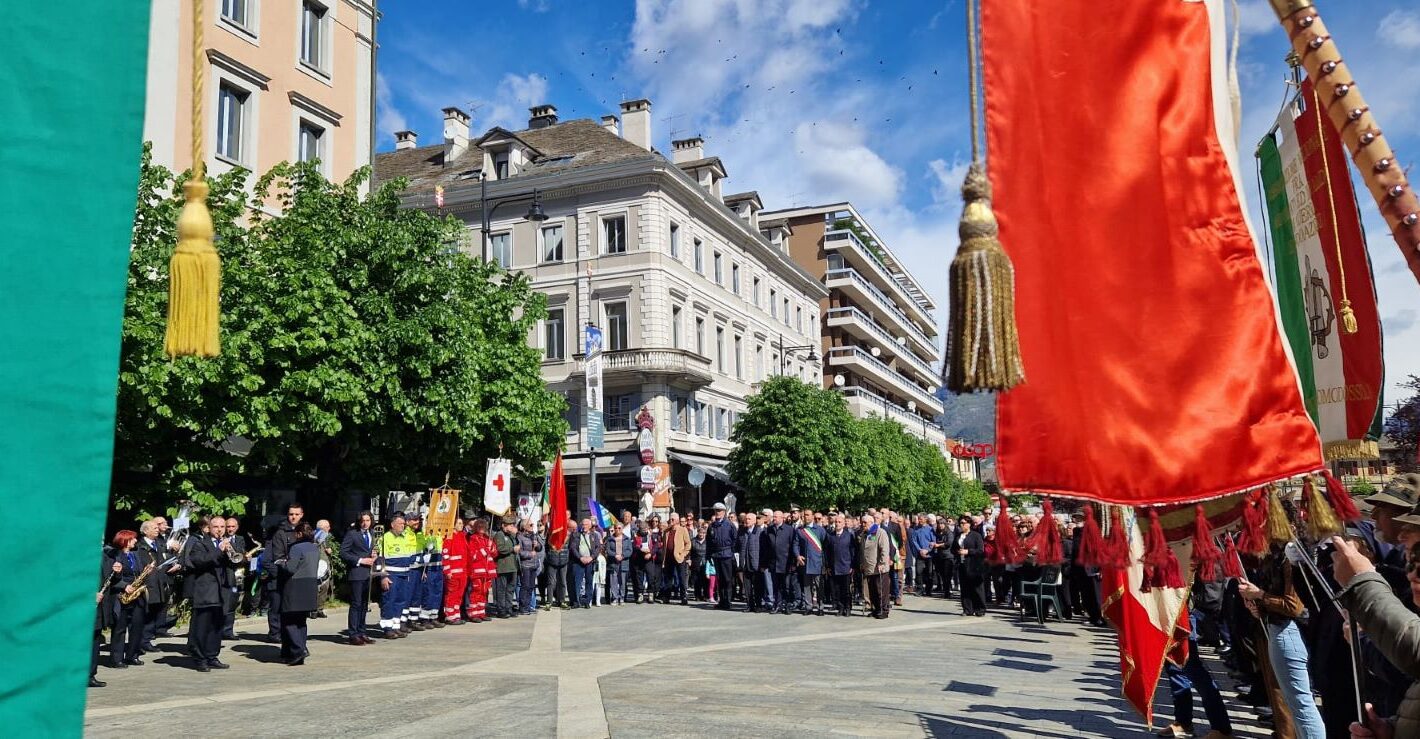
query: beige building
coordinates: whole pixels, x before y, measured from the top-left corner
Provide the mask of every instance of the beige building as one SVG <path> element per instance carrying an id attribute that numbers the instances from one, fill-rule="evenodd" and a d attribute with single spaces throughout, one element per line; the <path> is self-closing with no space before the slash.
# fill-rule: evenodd
<path id="1" fill-rule="evenodd" d="M 204 3 L 204 134 L 206 167 L 215 176 L 239 166 L 260 174 L 279 162 L 318 159 L 327 177 L 337 181 L 370 162 L 373 139 L 375 0 L 198 0 Z M 144 137 L 153 144 L 154 161 L 179 172 L 191 167 L 193 0 L 152 0 Z"/>
<path id="2" fill-rule="evenodd" d="M 565 458 L 570 503 L 585 514 L 595 463 L 598 499 L 614 510 L 638 510 L 640 461 L 634 423 L 643 406 L 655 421 L 654 461 L 668 464 L 675 510 L 707 509 L 730 491 L 726 466 L 733 430 L 757 382 L 780 372 L 819 384 L 823 374 L 818 356 L 795 347 L 818 346 L 821 305 L 828 289 L 791 260 L 785 242 L 768 240 L 760 231 L 758 198 L 753 193 L 723 195 L 726 165 L 706 152 L 700 138 L 676 141 L 670 158 L 653 149 L 651 102 L 636 100 L 621 103 L 621 117 L 560 122 L 552 105 L 534 107 L 525 130 L 495 128 L 474 139 L 465 112 L 447 107 L 442 139 L 421 147 L 414 132 L 399 132 L 396 151 L 378 154 L 375 170 L 379 178 L 408 177 L 407 204 L 434 211 L 441 191 L 444 211 L 468 223 L 466 248 L 523 274 L 548 298 L 549 316 L 528 339 L 543 352 L 542 378 L 570 401 Z M 604 336 L 603 378 L 604 444 L 593 456 L 585 426 L 584 326 L 599 326 Z M 485 194 L 490 224 L 483 242 L 482 205 Z M 699 490 L 691 481 L 697 467 L 706 478 Z"/>
<path id="3" fill-rule="evenodd" d="M 825 386 L 843 393 L 855 417 L 875 415 L 899 421 L 907 431 L 940 447 L 958 473 L 975 478 L 974 465 L 963 463 L 950 455 L 947 438 L 935 421 L 944 411 L 938 396 L 938 373 L 934 366 L 940 353 L 933 303 L 926 292 L 850 202 L 759 213 L 759 225 L 775 245 L 783 245 L 797 263 L 825 285 L 828 293 L 820 302 Z"/>

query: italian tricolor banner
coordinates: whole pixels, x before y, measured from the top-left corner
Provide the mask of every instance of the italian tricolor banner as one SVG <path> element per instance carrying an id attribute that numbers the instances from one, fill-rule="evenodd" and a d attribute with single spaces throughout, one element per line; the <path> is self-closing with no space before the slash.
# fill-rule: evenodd
<path id="1" fill-rule="evenodd" d="M 1377 458 L 1383 378 L 1382 342 L 1372 274 L 1343 146 L 1328 117 L 1318 115 L 1311 83 L 1306 81 L 1299 96 L 1280 113 L 1274 132 L 1262 140 L 1257 148 L 1273 244 L 1275 286 L 1288 342 L 1303 386 L 1306 409 L 1320 433 L 1327 460 Z M 1355 312 L 1356 332 L 1343 331 L 1343 305 Z"/>

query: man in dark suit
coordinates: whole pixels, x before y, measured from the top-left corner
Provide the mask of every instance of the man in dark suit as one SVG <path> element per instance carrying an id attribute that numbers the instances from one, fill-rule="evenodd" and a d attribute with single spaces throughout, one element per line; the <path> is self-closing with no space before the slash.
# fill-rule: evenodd
<path id="1" fill-rule="evenodd" d="M 369 603 L 371 569 L 374 562 L 373 551 L 372 514 L 367 510 L 359 515 L 357 527 L 348 531 L 343 538 L 340 549 L 340 557 L 346 565 L 351 594 L 348 615 L 349 640 L 352 645 L 368 645 L 374 642 L 366 636 L 366 620 Z"/>
<path id="2" fill-rule="evenodd" d="M 855 559 L 855 540 L 853 534 L 846 527 L 846 517 L 840 512 L 833 517 L 833 529 L 825 535 L 823 545 L 823 559 L 824 569 L 829 578 L 831 595 L 838 616 L 849 616 L 852 610 L 853 600 L 851 583 Z"/>
<path id="3" fill-rule="evenodd" d="M 171 588 L 171 576 L 181 568 L 176 563 L 167 567 L 156 566 L 147 579 L 146 610 L 141 648 L 145 652 L 157 651 L 152 641 L 156 636 L 164 619 Z M 151 519 L 140 525 L 140 537 L 136 549 L 142 568 L 151 562 L 161 565 L 168 557 L 167 545 L 159 536 L 158 519 Z"/>
<path id="4" fill-rule="evenodd" d="M 761 560 L 760 556 L 763 527 L 759 525 L 756 514 L 747 512 L 745 525 L 739 531 L 736 543 L 736 553 L 739 557 L 740 571 L 744 580 L 742 588 L 746 601 L 748 612 L 756 612 L 761 608 L 763 596 L 762 575 L 760 571 Z"/>
<path id="5" fill-rule="evenodd" d="M 786 524 L 782 510 L 772 513 L 773 523 L 764 530 L 761 540 L 761 552 L 762 564 L 770 578 L 770 611 L 786 614 L 790 612 L 791 603 L 787 596 L 787 577 L 791 567 L 791 557 L 795 532 L 792 526 Z"/>
<path id="6" fill-rule="evenodd" d="M 236 639 L 234 625 L 248 564 L 244 559 L 232 570 L 233 578 L 232 597 L 225 607 L 224 620 L 222 635 L 223 639 Z M 238 527 L 238 520 L 231 517 L 224 519 L 225 527 L 225 535 L 229 542 L 231 550 L 244 555 L 248 548 L 246 539 L 237 533 Z"/>
<path id="7" fill-rule="evenodd" d="M 268 598 L 268 641 L 275 642 L 279 641 L 281 632 L 280 617 L 281 610 L 280 591 L 277 584 L 280 568 L 274 564 L 277 560 L 285 560 L 288 556 L 290 547 L 295 541 L 294 529 L 303 519 L 303 506 L 299 503 L 293 502 L 288 505 L 286 520 L 273 530 L 268 537 L 268 545 L 262 555 L 262 575 Z"/>
<path id="8" fill-rule="evenodd" d="M 228 552 L 233 551 L 230 542 L 224 541 L 225 518 L 211 517 L 206 534 L 194 534 L 185 554 L 183 564 L 191 584 L 192 615 L 190 624 L 191 642 L 197 670 L 201 672 L 228 668 L 218 658 L 221 647 L 221 635 L 227 604 L 234 594 L 233 589 L 235 581 L 233 570 L 238 565 L 232 562 Z"/>

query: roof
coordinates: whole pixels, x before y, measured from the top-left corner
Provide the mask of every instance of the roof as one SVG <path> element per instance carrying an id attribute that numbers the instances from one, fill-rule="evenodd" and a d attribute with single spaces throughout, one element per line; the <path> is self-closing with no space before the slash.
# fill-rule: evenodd
<path id="1" fill-rule="evenodd" d="M 761 210 L 763 207 L 763 202 L 756 190 L 740 193 L 724 196 L 723 200 L 727 206 L 742 201 L 753 201 Z"/>
<path id="2" fill-rule="evenodd" d="M 590 119 L 577 119 L 541 128 L 516 131 L 491 130 L 512 136 L 537 152 L 533 162 L 511 178 L 528 175 L 559 172 L 589 166 L 657 156 L 623 139 Z M 376 154 L 373 168 L 375 185 L 400 177 L 409 178 L 408 193 L 432 193 L 436 186 L 474 178 L 483 165 L 483 151 L 472 143 L 458 159 L 445 164 L 447 144 L 433 145 Z"/>
<path id="3" fill-rule="evenodd" d="M 726 171 L 719 157 L 712 156 L 675 164 L 684 171 L 694 170 L 709 166 L 717 169 L 721 176 L 725 176 Z"/>

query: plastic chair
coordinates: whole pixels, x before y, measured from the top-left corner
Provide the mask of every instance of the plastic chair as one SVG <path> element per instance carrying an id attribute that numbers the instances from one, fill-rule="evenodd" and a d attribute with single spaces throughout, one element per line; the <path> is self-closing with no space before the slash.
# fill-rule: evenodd
<path id="1" fill-rule="evenodd" d="M 1063 584 L 1063 570 L 1059 567 L 1049 567 L 1042 570 L 1041 577 L 1035 580 L 1022 581 L 1020 595 L 1022 608 L 1020 618 L 1025 619 L 1025 606 L 1028 601 L 1032 605 L 1038 624 L 1045 624 L 1045 607 L 1053 606 L 1057 620 L 1063 621 L 1063 604 L 1060 598 L 1060 590 Z"/>

